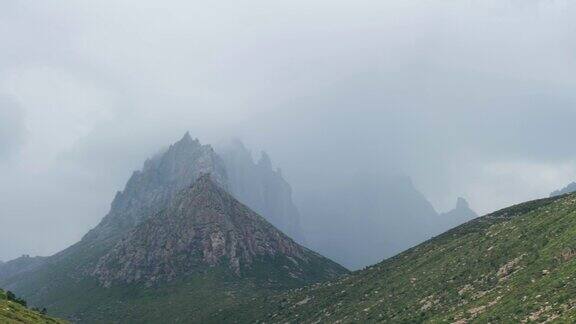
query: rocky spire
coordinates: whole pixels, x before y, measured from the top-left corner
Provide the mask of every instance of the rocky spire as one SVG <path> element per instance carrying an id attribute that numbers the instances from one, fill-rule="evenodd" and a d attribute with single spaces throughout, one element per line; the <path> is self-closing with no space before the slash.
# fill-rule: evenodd
<path id="1" fill-rule="evenodd" d="M 442 231 L 444 231 L 464 223 L 478 217 L 477 213 L 471 209 L 466 199 L 461 197 L 460 196 L 457 200 L 455 208 L 445 213 L 440 214 L 439 220 L 439 224 Z"/>
<path id="2" fill-rule="evenodd" d="M 192 139 L 189 131 L 186 131 L 184 135 L 180 141 L 181 142 L 187 142 L 192 141 Z"/>

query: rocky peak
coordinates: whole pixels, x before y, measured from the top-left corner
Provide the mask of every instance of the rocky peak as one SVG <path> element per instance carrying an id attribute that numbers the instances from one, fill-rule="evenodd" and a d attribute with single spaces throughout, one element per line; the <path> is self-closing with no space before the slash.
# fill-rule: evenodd
<path id="1" fill-rule="evenodd" d="M 440 214 L 440 221 L 443 230 L 446 230 L 464 223 L 478 217 L 477 213 L 471 209 L 466 199 L 459 197 L 457 200 L 455 208 L 445 213 Z"/>
<path id="2" fill-rule="evenodd" d="M 463 210 L 470 209 L 467 201 L 465 198 L 459 197 L 457 200 L 455 209 L 458 210 Z"/>
<path id="3" fill-rule="evenodd" d="M 183 142 L 191 142 L 193 141 L 189 131 L 186 131 L 186 132 L 178 143 Z M 198 141 L 197 138 L 196 141 Z"/>
<path id="4" fill-rule="evenodd" d="M 280 268 L 274 270 L 289 273 L 291 277 L 306 279 L 310 264 L 315 270 L 328 278 L 345 272 L 343 268 L 299 245 L 270 224 L 263 218 L 238 201 L 213 180 L 210 174 L 202 174 L 192 186 L 184 189 L 176 195 L 164 210 L 151 217 L 139 225 L 107 254 L 100 259 L 93 274 L 103 285 L 109 286 L 117 282 L 123 283 L 142 282 L 149 285 L 220 267 L 239 277 L 249 273 L 253 265 L 265 259 L 268 267 L 275 267 L 279 260 L 289 260 Z"/>
<path id="5" fill-rule="evenodd" d="M 224 164 L 209 145 L 202 145 L 197 139 L 193 140 L 188 132 L 179 141 L 173 144 L 166 150 L 147 160 L 141 171 L 135 171 L 127 183 L 125 189 L 117 194 L 111 206 L 111 210 L 98 226 L 88 233 L 84 238 L 91 240 L 100 240 L 118 236 L 123 234 L 148 217 L 165 208 L 169 201 L 181 190 L 189 186 L 202 174 L 210 173 L 213 179 L 224 188 L 228 188 L 228 182 Z"/>

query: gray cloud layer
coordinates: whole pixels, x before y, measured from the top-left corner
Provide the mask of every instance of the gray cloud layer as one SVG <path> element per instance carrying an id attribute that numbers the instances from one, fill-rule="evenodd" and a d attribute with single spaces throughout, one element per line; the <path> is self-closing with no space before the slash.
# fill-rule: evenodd
<path id="1" fill-rule="evenodd" d="M 9 97 L 4 97 L 0 96 L 0 159 L 8 158 L 22 143 L 24 135 L 24 118 L 23 113 L 18 104 Z"/>
<path id="2" fill-rule="evenodd" d="M 23 254 L 49 254 L 75 241 L 104 215 L 114 193 L 145 158 L 189 129 L 204 142 L 217 143 L 230 137 L 240 137 L 254 149 L 266 149 L 294 187 L 296 196 L 328 186 L 346 186 L 345 179 L 359 170 L 375 174 L 404 173 L 408 175 L 440 211 L 448 209 L 459 195 L 467 196 L 475 209 L 484 212 L 542 195 L 576 178 L 575 155 L 572 142 L 575 107 L 575 54 L 576 5 L 565 0 L 363 1 L 227 1 L 216 4 L 199 4 L 187 1 L 83 1 L 27 2 L 8 0 L 0 4 L 0 40 L 6 49 L 0 52 L 0 94 L 0 131 L 0 227 L 3 239 L 13 243 L 0 245 L 0 260 Z"/>

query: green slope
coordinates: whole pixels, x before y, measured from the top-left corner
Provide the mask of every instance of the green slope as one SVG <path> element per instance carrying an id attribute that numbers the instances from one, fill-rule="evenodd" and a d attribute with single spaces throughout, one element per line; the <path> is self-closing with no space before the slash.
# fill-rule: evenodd
<path id="1" fill-rule="evenodd" d="M 542 322 L 548 320 L 573 323 L 576 319 L 576 231 L 576 194 L 524 203 L 480 218 L 458 227 L 381 263 L 338 280 L 284 293 L 275 298 L 275 305 L 263 319 L 267 322 L 291 322 L 308 323 L 319 322 L 360 323 L 379 322 L 412 323 L 428 322 L 433 323 L 489 323 Z"/>
<path id="2" fill-rule="evenodd" d="M 33 305 L 47 306 L 51 313 L 81 323 L 150 323 L 169 322 L 200 323 L 245 322 L 263 315 L 264 305 L 258 307 L 252 302 L 286 290 L 337 277 L 348 272 L 345 268 L 297 244 L 223 190 L 205 174 L 192 186 L 182 191 L 164 211 L 146 220 L 129 233 L 113 248 L 114 241 L 97 242 L 84 240 L 56 255 L 48 258 L 41 266 L 31 271 L 22 272 L 8 278 L 8 288 L 25 297 Z M 218 262 L 208 263 L 204 256 L 224 251 Z M 120 275 L 106 285 L 97 274 Z M 102 255 L 114 257 L 95 267 Z M 232 256 L 237 258 L 237 268 L 229 266 Z M 228 248 L 214 251 L 215 242 Z M 224 232 L 215 241 L 211 237 Z"/>
<path id="3" fill-rule="evenodd" d="M 241 323 L 252 322 L 254 318 L 260 318 L 265 315 L 266 304 L 253 302 L 266 299 L 287 289 L 303 286 L 302 281 L 292 278 L 284 272 L 278 271 L 278 264 L 284 264 L 288 260 L 264 260 L 254 264 L 250 271 L 240 279 L 224 267 L 212 268 L 205 272 L 193 274 L 168 283 L 148 287 L 142 284 L 118 285 L 108 288 L 103 287 L 93 278 L 82 278 L 75 282 L 63 281 L 49 293 L 43 295 L 34 304 L 46 305 L 52 314 L 81 323 L 160 323 L 164 321 L 171 323 Z M 265 280 L 262 279 L 262 273 L 266 274 Z M 277 262 L 277 266 L 271 265 Z M 310 273 L 315 271 L 311 268 Z"/>
<path id="4" fill-rule="evenodd" d="M 47 324 L 52 323 L 56 324 L 61 323 L 67 323 L 64 321 L 50 317 L 29 309 L 17 302 L 9 299 L 6 292 L 0 289 L 0 323 L 6 324 L 27 323 L 38 323 Z"/>

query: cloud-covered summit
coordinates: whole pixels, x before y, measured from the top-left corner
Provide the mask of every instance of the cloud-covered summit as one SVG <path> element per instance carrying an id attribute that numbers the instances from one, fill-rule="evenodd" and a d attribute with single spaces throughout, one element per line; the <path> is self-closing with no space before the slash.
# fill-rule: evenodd
<path id="1" fill-rule="evenodd" d="M 6 0 L 0 6 L 0 41 L 7 46 L 0 53 L 0 93 L 14 104 L 0 104 L 0 220 L 3 228 L 19 229 L 4 234 L 16 246 L 0 248 L 0 259 L 9 259 L 22 254 L 49 254 L 75 241 L 104 215 L 112 197 L 142 160 L 189 128 L 203 142 L 215 143 L 238 135 L 253 149 L 268 151 L 294 190 L 295 198 L 327 187 L 344 186 L 351 175 L 366 169 L 383 177 L 392 174 L 408 174 L 438 210 L 449 210 L 457 196 L 464 195 L 480 213 L 545 195 L 576 178 L 576 155 L 572 148 L 573 122 L 576 118 L 575 67 L 572 63 L 576 47 L 572 31 L 576 28 L 576 3 L 567 0 L 551 1 L 374 1 L 337 2 L 324 0 L 263 2 L 247 0 L 217 4 L 185 1 L 67 0 L 52 3 Z"/>

